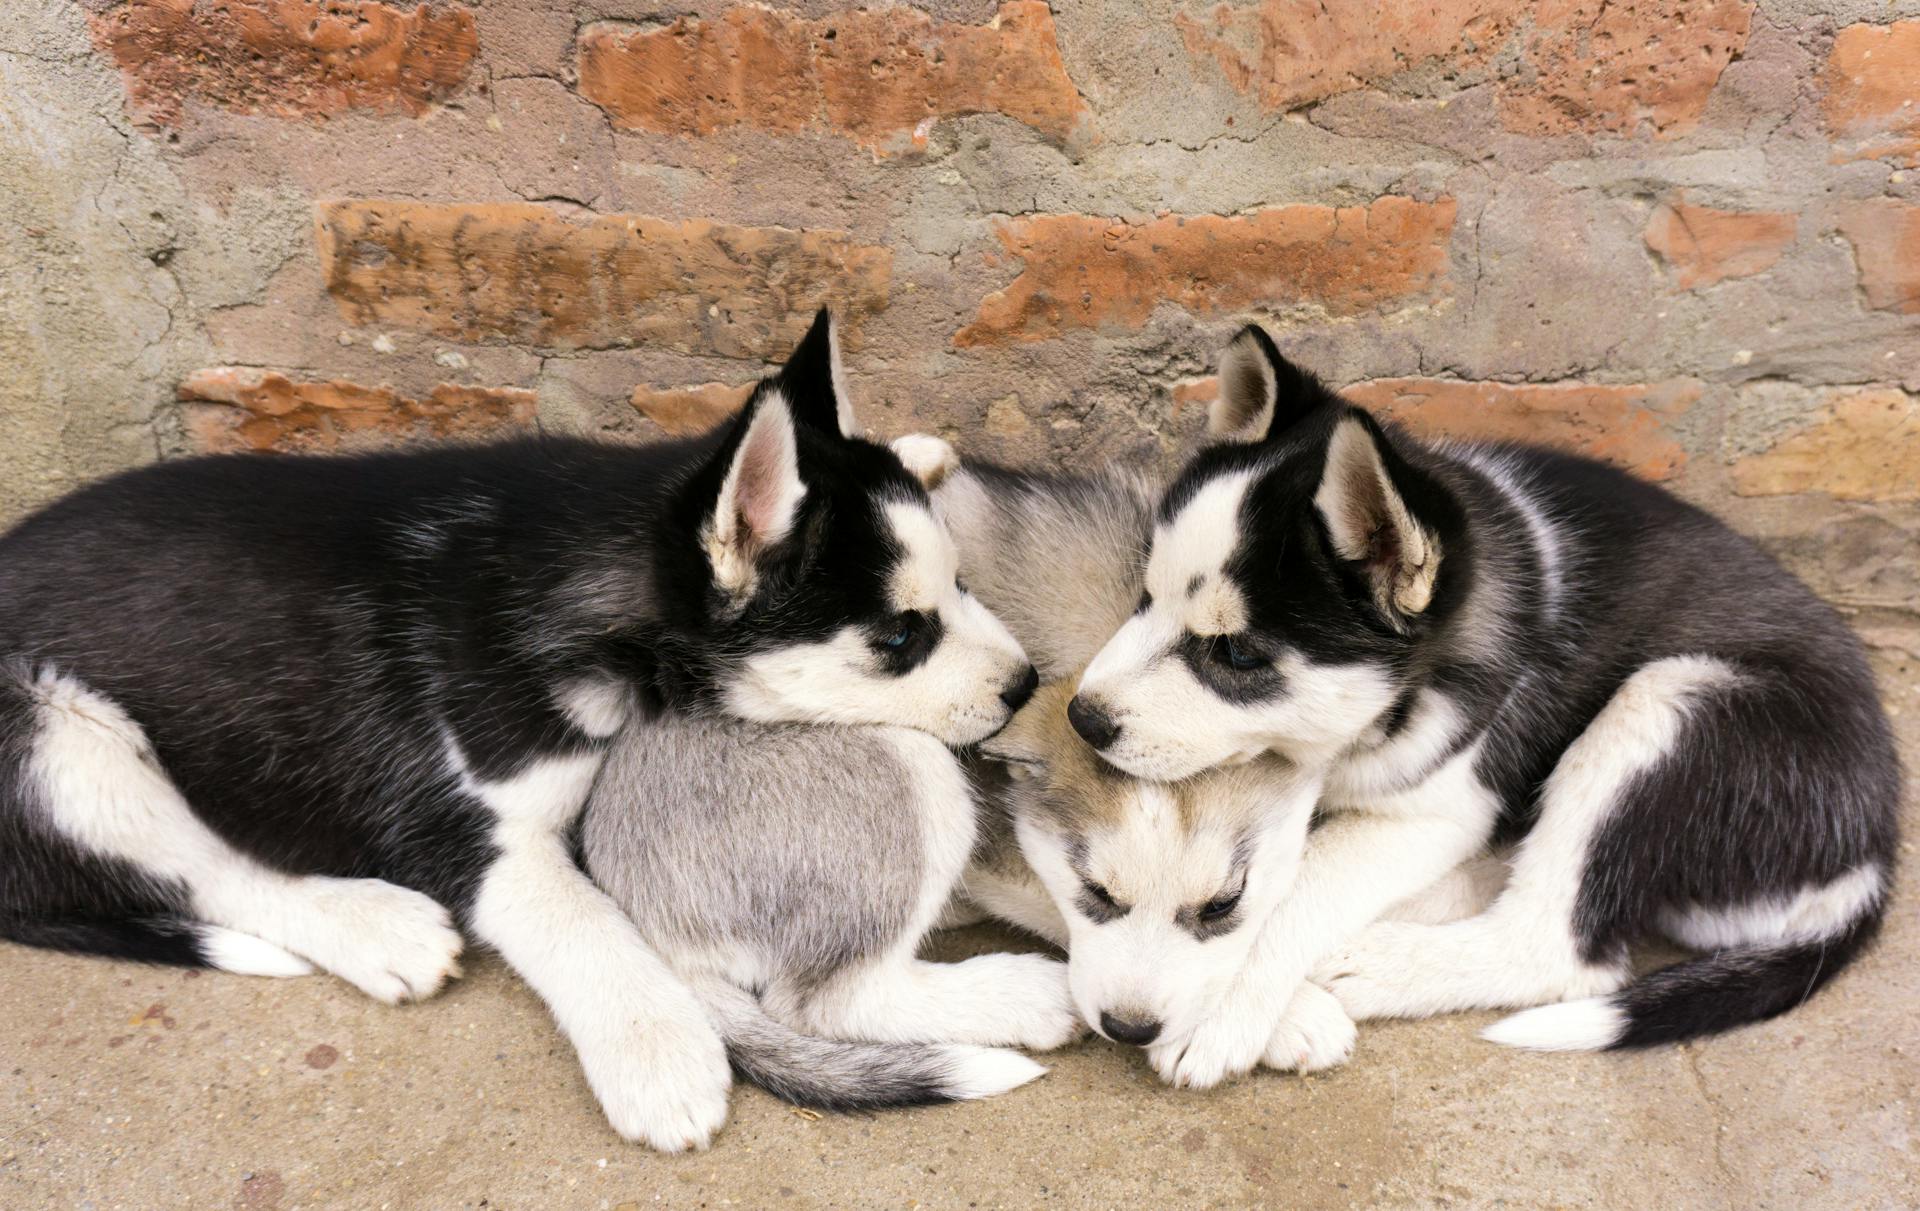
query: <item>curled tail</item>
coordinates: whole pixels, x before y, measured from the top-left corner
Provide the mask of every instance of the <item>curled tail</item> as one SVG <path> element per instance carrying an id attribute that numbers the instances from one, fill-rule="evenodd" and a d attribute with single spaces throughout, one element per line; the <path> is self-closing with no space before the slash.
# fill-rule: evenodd
<path id="1" fill-rule="evenodd" d="M 1703 1037 L 1778 1016 L 1802 1004 L 1867 947 L 1879 930 L 1880 912 L 1876 909 L 1838 934 L 1818 942 L 1729 948 L 1650 972 L 1614 994 L 1529 1009 L 1501 1020 L 1482 1033 L 1484 1038 L 1504 1045 L 1541 1050 L 1602 1050 L 1639 1048 Z"/>
<path id="2" fill-rule="evenodd" d="M 768 1016 L 756 997 L 732 984 L 710 977 L 693 980 L 695 991 L 714 1016 L 733 1066 L 742 1078 L 793 1104 L 830 1111 L 863 1111 L 982 1098 L 1009 1090 L 1045 1074 L 1046 1068 L 1011 1050 L 956 1044 L 854 1043 L 803 1035 Z"/>

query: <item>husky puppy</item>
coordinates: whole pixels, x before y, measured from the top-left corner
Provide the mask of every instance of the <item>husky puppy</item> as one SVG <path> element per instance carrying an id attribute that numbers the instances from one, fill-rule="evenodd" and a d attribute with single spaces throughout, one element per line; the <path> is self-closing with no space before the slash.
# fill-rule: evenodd
<path id="1" fill-rule="evenodd" d="M 1172 785 L 1130 777 L 1107 763 L 1072 729 L 1067 714 L 1081 668 L 1132 615 L 1141 595 L 1159 487 L 1150 480 L 1113 469 L 1085 476 L 1016 471 L 970 460 L 944 473 L 932 500 L 960 550 L 960 577 L 1019 638 L 1047 683 L 981 751 L 1003 765 L 1007 779 L 983 768 L 983 840 L 963 881 L 970 904 L 1066 947 L 1074 1002 L 1083 1019 L 1110 1040 L 1142 1046 L 1190 1032 L 1245 966 L 1260 926 L 1293 885 L 1321 782 L 1278 756 L 1200 773 Z M 1356 1035 L 1350 1019 L 1322 988 L 1303 982 L 1260 1058 L 1276 1069 L 1313 1071 L 1339 1064 L 1349 1057 Z M 1480 909 L 1503 876 L 1498 860 L 1477 856 L 1411 893 L 1391 910 L 1395 919 L 1440 923 Z M 914 437 L 894 443 L 910 466 L 937 462 L 938 439 Z"/>
<path id="2" fill-rule="evenodd" d="M 615 905 L 576 866 L 569 835 L 611 738 L 632 713 L 703 709 L 751 719 L 909 725 L 953 744 L 975 743 L 1003 726 L 1032 672 L 1009 633 L 954 583 L 952 547 L 920 484 L 888 449 L 855 438 L 830 320 L 823 312 L 784 369 L 758 387 L 737 420 L 705 438 L 636 447 L 551 438 L 355 457 L 223 457 L 168 462 L 103 481 L 30 516 L 0 542 L 0 937 L 70 951 L 275 976 L 323 968 L 388 1003 L 429 995 L 456 972 L 463 930 L 499 951 L 548 1003 L 617 1131 L 671 1148 L 702 1137 L 725 1115 L 728 1070 L 722 1041 Z"/>
<path id="3" fill-rule="evenodd" d="M 991 954 L 948 965 L 917 960 L 918 947 L 951 897 L 977 838 L 975 804 L 959 759 L 935 736 L 903 728 L 756 724 L 739 720 L 682 718 L 628 728 L 616 740 L 583 818 L 583 851 L 587 868 L 709 1011 L 741 1076 L 792 1102 L 831 1110 L 863 1110 L 988 1096 L 1023 1084 L 1045 1071 L 1026 1057 L 980 1044 L 1052 1049 L 1080 1035 L 1061 962 L 1038 955 Z"/>
<path id="4" fill-rule="evenodd" d="M 1806 999 L 1866 946 L 1882 918 L 1894 857 L 1899 769 L 1862 649 L 1833 612 L 1747 540 L 1657 488 L 1586 459 L 1510 445 L 1420 443 L 1350 406 L 1284 359 L 1262 331 L 1248 327 L 1226 352 L 1210 428 L 1225 441 L 1193 458 L 1159 505 L 1139 609 L 1093 660 L 1068 711 L 1073 728 L 1123 772 L 1164 781 L 1275 753 L 1323 776 L 1326 823 L 1313 833 L 1296 885 L 1265 923 L 1246 970 L 1194 1031 L 1155 1044 L 1155 1066 L 1177 1082 L 1207 1086 L 1260 1060 L 1303 979 L 1316 970 L 1354 1018 L 1538 1005 L 1488 1030 L 1493 1041 L 1536 1048 L 1632 1047 L 1690 1038 L 1776 1015 Z M 1496 836 L 1519 837 L 1511 881 L 1488 911 L 1447 926 L 1370 922 Z M 1708 954 L 1634 980 L 1627 945 L 1657 931 Z"/>

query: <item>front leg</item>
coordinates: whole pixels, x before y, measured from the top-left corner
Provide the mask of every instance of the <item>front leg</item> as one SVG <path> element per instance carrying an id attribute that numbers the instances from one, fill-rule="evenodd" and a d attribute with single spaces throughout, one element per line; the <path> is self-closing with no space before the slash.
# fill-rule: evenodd
<path id="1" fill-rule="evenodd" d="M 494 811 L 497 856 L 482 876 L 470 913 L 473 933 L 496 949 L 542 998 L 578 1052 L 590 1086 L 617 1132 L 666 1152 L 704 1147 L 725 1120 L 732 1077 L 723 1042 L 695 994 L 649 946 L 629 918 L 577 867 L 566 834 L 582 807 L 602 757 L 596 750 L 535 761 L 510 779 L 488 783 L 467 776 L 467 789 Z"/>
<path id="2" fill-rule="evenodd" d="M 1276 1043 L 1302 983 L 1319 961 L 1395 905 L 1434 881 L 1485 845 L 1497 805 L 1492 795 L 1472 776 L 1470 749 L 1412 792 L 1395 796 L 1375 810 L 1338 813 L 1310 835 L 1294 887 L 1261 926 L 1248 962 L 1207 1017 L 1186 1037 L 1165 1040 L 1149 1047 L 1149 1059 L 1163 1080 L 1179 1086 L 1206 1088 L 1253 1068 Z M 1294 1035 L 1312 1023 L 1293 1023 Z"/>

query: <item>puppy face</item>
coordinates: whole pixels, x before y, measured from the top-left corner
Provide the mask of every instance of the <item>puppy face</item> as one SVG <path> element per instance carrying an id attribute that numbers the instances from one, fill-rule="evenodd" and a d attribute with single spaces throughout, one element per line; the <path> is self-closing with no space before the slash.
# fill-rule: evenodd
<path id="1" fill-rule="evenodd" d="M 1199 455 L 1168 490 L 1156 523 L 1141 606 L 1087 667 L 1070 717 L 1083 736 L 1113 765 L 1136 776 L 1169 781 L 1273 751 L 1302 764 L 1323 766 L 1361 737 L 1398 699 L 1417 646 L 1449 602 L 1444 552 L 1454 512 L 1432 481 L 1407 462 L 1377 424 L 1277 357 L 1263 336 L 1236 343 L 1242 365 L 1223 367 L 1223 405 L 1215 407 L 1213 427 L 1230 440 Z"/>
<path id="2" fill-rule="evenodd" d="M 1293 883 L 1319 784 L 1296 768 L 1272 757 L 1168 785 L 1131 778 L 1106 765 L 1075 733 L 1065 715 L 1071 687 L 1045 688 L 985 750 L 1015 770 L 1009 801 L 1021 849 L 1068 923 L 1069 983 L 1080 1014 L 1106 1037 L 1138 1045 L 1186 1036 L 1244 967 L 1259 928 Z"/>
<path id="3" fill-rule="evenodd" d="M 691 498 L 701 509 L 695 529 L 709 579 L 696 640 L 720 653 L 716 692 L 721 706 L 740 717 L 765 722 L 796 721 L 911 726 L 955 745 L 975 742 L 997 731 L 1032 690 L 1036 676 L 1011 634 L 956 582 L 957 552 L 931 508 L 924 486 L 892 450 L 853 436 L 830 325 L 824 315 L 780 374 L 760 385 Z"/>

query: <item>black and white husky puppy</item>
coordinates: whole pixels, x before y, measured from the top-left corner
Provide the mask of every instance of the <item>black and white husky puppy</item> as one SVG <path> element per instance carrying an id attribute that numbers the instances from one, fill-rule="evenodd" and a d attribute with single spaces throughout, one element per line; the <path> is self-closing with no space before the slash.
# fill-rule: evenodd
<path id="1" fill-rule="evenodd" d="M 1210 427 L 1227 440 L 1192 459 L 1160 504 L 1139 609 L 1090 664 L 1070 711 L 1074 727 L 1122 771 L 1165 781 L 1272 752 L 1325 774 L 1325 823 L 1312 834 L 1296 887 L 1268 920 L 1246 970 L 1195 1031 L 1155 1042 L 1155 1066 L 1180 1083 L 1208 1085 L 1258 1062 L 1299 983 L 1315 970 L 1356 1019 L 1538 1005 L 1489 1028 L 1493 1041 L 1539 1048 L 1631 1047 L 1699 1036 L 1785 1012 L 1823 985 L 1871 940 L 1885 907 L 1896 849 L 1897 759 L 1861 648 L 1834 612 L 1748 541 L 1661 490 L 1586 459 L 1509 445 L 1423 445 L 1345 404 L 1250 327 L 1227 350 Z M 1486 912 L 1441 927 L 1377 921 L 1384 911 L 1499 835 L 1519 837 L 1510 884 Z M 1627 945 L 1656 932 L 1708 953 L 1635 980 Z"/>
<path id="2" fill-rule="evenodd" d="M 577 867 L 569 835 L 611 737 L 635 711 L 712 710 L 750 719 L 900 724 L 960 745 L 1002 727 L 1032 671 L 1010 635 L 954 583 L 952 548 L 919 483 L 887 448 L 855 438 L 830 321 L 823 312 L 782 372 L 760 384 L 738 419 L 706 438 L 636 447 L 556 439 L 356 457 L 223 457 L 166 463 L 103 481 L 30 516 L 0 542 L 0 937 L 69 951 L 280 976 L 321 967 L 388 1003 L 429 995 L 456 972 L 463 931 L 498 950 L 549 1004 L 614 1126 L 625 1136 L 676 1147 L 724 1117 L 728 1070 L 722 1041 L 702 1022 L 665 1030 L 644 1008 L 665 971 L 622 913 Z M 706 1098 L 655 1100 L 661 1065 L 704 1074 Z"/>

